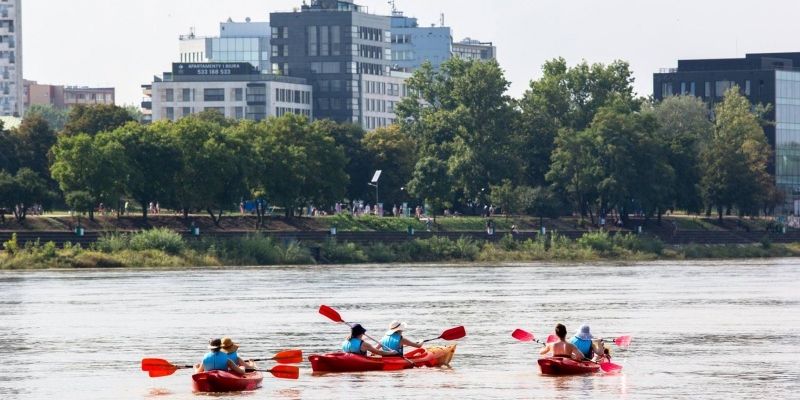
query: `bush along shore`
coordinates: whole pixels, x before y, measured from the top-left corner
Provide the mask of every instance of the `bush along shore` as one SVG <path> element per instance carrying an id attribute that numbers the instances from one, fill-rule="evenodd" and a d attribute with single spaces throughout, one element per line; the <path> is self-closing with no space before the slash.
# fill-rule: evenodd
<path id="1" fill-rule="evenodd" d="M 330 240 L 320 243 L 283 243 L 258 234 L 233 239 L 185 239 L 177 233 L 166 229 L 154 229 L 131 234 L 108 234 L 87 248 L 67 243 L 62 249 L 51 243 L 30 242 L 23 246 L 18 245 L 16 235 L 3 244 L 4 252 L 0 253 L 0 269 L 85 268 L 146 268 L 169 267 L 302 265 L 319 264 L 401 263 L 426 262 L 495 262 L 566 261 L 580 262 L 606 260 L 620 260 L 627 261 L 669 259 L 755 258 L 800 256 L 800 244 L 773 244 L 766 240 L 754 245 L 701 245 L 667 246 L 657 238 L 627 234 L 611 236 L 603 232 L 588 233 L 576 240 L 571 240 L 556 233 L 519 242 L 509 235 L 496 242 L 482 242 L 467 238 L 452 239 L 437 237 L 394 243 L 360 244 Z"/>

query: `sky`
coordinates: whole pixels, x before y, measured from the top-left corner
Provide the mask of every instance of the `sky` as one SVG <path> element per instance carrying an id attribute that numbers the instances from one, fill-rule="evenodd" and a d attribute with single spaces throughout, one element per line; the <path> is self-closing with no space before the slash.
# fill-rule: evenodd
<path id="1" fill-rule="evenodd" d="M 652 95 L 652 74 L 661 68 L 676 67 L 678 59 L 742 57 L 745 53 L 800 51 L 799 0 L 504 0 L 396 0 L 398 9 L 419 19 L 420 25 L 438 24 L 442 12 L 445 16 L 445 24 L 453 28 L 454 39 L 470 38 L 493 42 L 498 48 L 498 59 L 511 85 L 508 93 L 515 97 L 522 96 L 531 80 L 541 77 L 541 65 L 548 59 L 564 57 L 571 65 L 582 61 L 607 63 L 618 59 L 628 61 L 635 74 L 635 88 L 639 95 Z M 267 21 L 271 11 L 289 11 L 303 3 L 299 0 L 23 0 L 23 76 L 41 83 L 116 87 L 117 104 L 138 104 L 142 98 L 140 84 L 152 82 L 153 76 L 169 70 L 178 56 L 178 37 L 194 27 L 198 36 L 218 35 L 219 22 L 232 18 L 237 22 L 249 17 L 254 21 Z M 356 0 L 358 4 L 369 7 L 369 13 L 390 14 L 390 6 L 386 0 Z"/>

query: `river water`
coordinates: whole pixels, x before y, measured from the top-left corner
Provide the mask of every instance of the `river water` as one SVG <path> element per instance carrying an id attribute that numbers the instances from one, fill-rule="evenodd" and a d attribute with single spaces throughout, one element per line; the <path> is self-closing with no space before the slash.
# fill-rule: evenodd
<path id="1" fill-rule="evenodd" d="M 317 313 L 320 303 L 337 308 L 345 319 L 362 323 L 377 337 L 394 318 L 408 321 L 407 335 L 419 340 L 438 336 L 444 329 L 464 324 L 469 336 L 460 342 L 451 369 L 423 369 L 389 372 L 312 376 L 308 361 L 301 365 L 301 378 L 295 382 L 266 377 L 262 390 L 220 398 L 337 399 L 423 398 L 494 399 L 537 398 L 663 399 L 798 398 L 800 389 L 800 260 L 749 260 L 743 261 L 606 264 L 483 266 L 370 266 L 160 270 L 0 272 L 0 341 L 6 350 L 0 368 L 0 399 L 198 399 L 191 391 L 190 371 L 179 371 L 167 378 L 151 379 L 138 369 L 140 360 L 145 356 L 165 358 L 179 364 L 197 362 L 209 338 L 230 335 L 240 343 L 243 357 L 268 357 L 281 349 L 302 348 L 306 355 L 337 350 L 348 331 Z M 621 334 L 633 335 L 631 348 L 614 352 L 614 361 L 625 367 L 620 374 L 553 378 L 539 375 L 536 363 L 538 346 L 514 341 L 509 334 L 518 327 L 545 338 L 556 322 L 564 322 L 570 331 L 589 321 L 595 334 L 610 337 Z"/>

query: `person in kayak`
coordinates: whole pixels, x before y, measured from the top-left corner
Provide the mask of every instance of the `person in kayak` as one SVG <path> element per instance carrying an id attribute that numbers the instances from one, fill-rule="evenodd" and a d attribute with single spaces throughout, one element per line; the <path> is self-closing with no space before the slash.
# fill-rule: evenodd
<path id="1" fill-rule="evenodd" d="M 210 341 L 208 346 L 209 352 L 205 354 L 201 362 L 195 366 L 196 372 L 200 373 L 202 372 L 219 370 L 224 371 L 232 371 L 239 374 L 243 374 L 246 372 L 235 363 L 231 361 L 229 355 L 222 351 L 222 340 L 218 338 Z"/>
<path id="2" fill-rule="evenodd" d="M 230 337 L 226 337 L 221 340 L 221 351 L 227 355 L 230 361 L 241 368 L 246 369 L 257 369 L 257 368 L 254 362 L 250 360 L 246 361 L 240 357 L 239 358 L 238 351 L 239 347 Z"/>
<path id="3" fill-rule="evenodd" d="M 595 352 L 592 339 L 594 338 L 590 330 L 590 326 L 586 324 L 582 324 L 576 332 L 574 336 L 568 341 L 579 349 L 585 359 L 593 359 Z"/>
<path id="4" fill-rule="evenodd" d="M 566 341 L 567 328 L 562 324 L 557 324 L 555 328 L 555 333 L 559 340 L 553 343 L 548 343 L 540 352 L 541 355 L 551 354 L 551 357 L 560 357 L 569 358 L 577 360 L 582 360 L 584 357 L 580 350 L 574 345 Z"/>
<path id="5" fill-rule="evenodd" d="M 342 349 L 343 353 L 348 353 L 366 356 L 368 352 L 385 356 L 395 356 L 398 354 L 393 351 L 385 351 L 375 347 L 364 341 L 363 338 L 366 331 L 361 324 L 354 324 L 351 329 L 351 334 L 343 344 Z"/>
<path id="6" fill-rule="evenodd" d="M 407 328 L 407 323 L 396 320 L 390 324 L 389 329 L 385 334 L 380 343 L 382 348 L 395 351 L 397 356 L 403 356 L 404 352 L 404 346 L 408 346 L 418 348 L 422 348 L 422 343 L 417 343 L 403 337 L 403 330 Z"/>

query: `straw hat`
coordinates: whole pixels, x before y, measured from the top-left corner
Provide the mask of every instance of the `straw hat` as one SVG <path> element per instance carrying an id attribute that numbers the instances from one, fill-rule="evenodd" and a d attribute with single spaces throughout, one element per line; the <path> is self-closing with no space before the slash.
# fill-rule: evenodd
<path id="1" fill-rule="evenodd" d="M 386 335 L 391 335 L 399 331 L 404 331 L 407 327 L 407 326 L 406 322 L 395 320 L 389 325 L 389 329 L 386 333 Z"/>
<path id="2" fill-rule="evenodd" d="M 226 337 L 221 340 L 221 350 L 226 353 L 232 353 L 237 351 L 239 347 L 231 338 L 227 337 Z"/>

